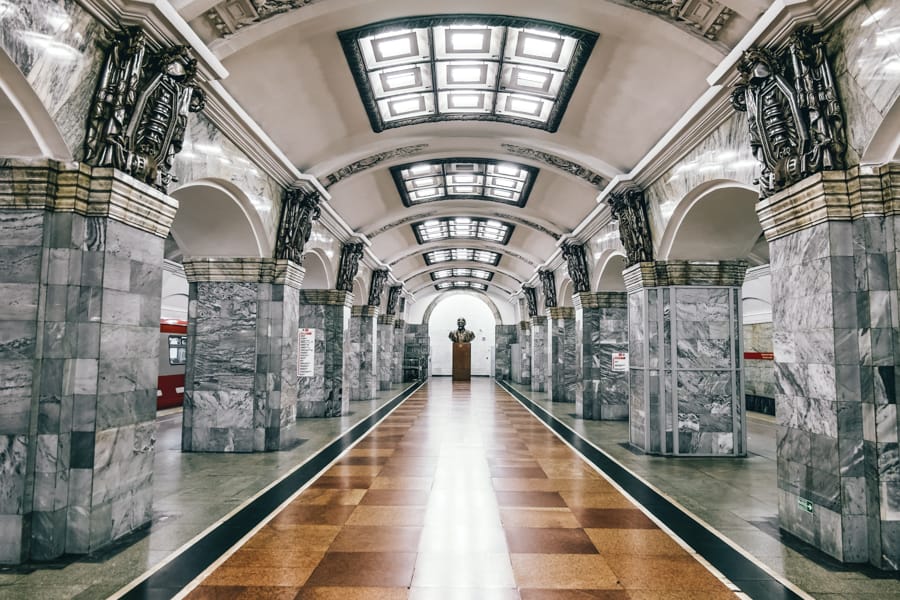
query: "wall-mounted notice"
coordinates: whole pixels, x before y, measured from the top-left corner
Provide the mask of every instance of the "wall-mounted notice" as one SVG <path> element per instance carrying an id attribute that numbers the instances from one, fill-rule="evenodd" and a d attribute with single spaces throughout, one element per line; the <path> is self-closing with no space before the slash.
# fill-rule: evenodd
<path id="1" fill-rule="evenodd" d="M 316 329 L 302 328 L 298 332 L 298 364 L 297 371 L 298 377 L 314 377 Z"/>
<path id="2" fill-rule="evenodd" d="M 624 352 L 612 352 L 612 365 L 611 370 L 614 372 L 626 372 L 629 368 L 629 354 Z"/>

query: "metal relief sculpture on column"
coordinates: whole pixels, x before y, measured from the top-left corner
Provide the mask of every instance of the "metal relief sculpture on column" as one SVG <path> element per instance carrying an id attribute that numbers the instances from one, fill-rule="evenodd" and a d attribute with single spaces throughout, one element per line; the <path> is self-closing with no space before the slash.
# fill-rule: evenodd
<path id="1" fill-rule="evenodd" d="M 522 288 L 524 293 L 528 308 L 528 316 L 533 317 L 538 315 L 536 292 L 536 288 L 532 287 L 525 286 Z"/>
<path id="2" fill-rule="evenodd" d="M 554 272 L 549 270 L 539 270 L 539 277 L 542 284 L 542 289 L 544 297 L 544 306 L 547 308 L 557 307 L 557 299 L 555 285 L 555 279 Z"/>
<path id="3" fill-rule="evenodd" d="M 576 293 L 586 292 L 590 291 L 590 285 L 587 261 L 583 244 L 564 243 L 561 247 L 562 254 L 567 263 L 568 272 L 571 279 Z"/>
<path id="4" fill-rule="evenodd" d="M 761 172 L 756 182 L 760 187 L 760 197 L 765 198 L 817 172 L 845 168 L 846 141 L 843 124 L 844 118 L 839 102 L 833 74 L 825 53 L 825 43 L 807 26 L 799 29 L 791 37 L 785 49 L 779 52 L 764 48 L 753 47 L 744 52 L 738 65 L 741 81 L 735 86 L 731 99 L 733 107 L 740 112 L 746 112 L 753 153 L 761 164 Z"/>
<path id="5" fill-rule="evenodd" d="M 632 187 L 624 190 L 611 193 L 608 202 L 613 218 L 617 220 L 621 241 L 626 253 L 628 266 L 641 262 L 653 261 L 653 243 L 643 193 L 640 189 Z"/>
<path id="6" fill-rule="evenodd" d="M 371 282 L 368 301 L 368 306 L 380 306 L 381 302 L 381 297 L 383 293 L 383 288 L 388 276 L 388 271 L 384 269 L 372 271 Z"/>
<path id="7" fill-rule="evenodd" d="M 337 280 L 336 289 L 349 292 L 353 292 L 353 281 L 358 271 L 359 261 L 363 253 L 363 243 L 349 243 L 343 245 L 341 255 Z"/>
<path id="8" fill-rule="evenodd" d="M 196 62 L 185 45 L 156 50 L 140 28 L 130 26 L 117 33 L 111 41 L 92 102 L 85 140 L 85 162 L 93 166 L 115 168 L 165 192 L 168 184 L 173 178 L 171 171 L 173 158 L 181 150 L 187 123 L 188 112 L 200 112 L 205 106 L 205 94 L 199 89 L 196 79 Z"/>
<path id="9" fill-rule="evenodd" d="M 284 192 L 278 235 L 276 242 L 275 258 L 291 260 L 299 265 L 302 264 L 303 250 L 310 237 L 313 221 L 317 220 L 321 214 L 318 195 L 295 188 L 289 188 Z"/>
<path id="10" fill-rule="evenodd" d="M 386 315 L 395 315 L 399 298 L 403 287 L 398 285 L 389 287 L 386 310 Z"/>

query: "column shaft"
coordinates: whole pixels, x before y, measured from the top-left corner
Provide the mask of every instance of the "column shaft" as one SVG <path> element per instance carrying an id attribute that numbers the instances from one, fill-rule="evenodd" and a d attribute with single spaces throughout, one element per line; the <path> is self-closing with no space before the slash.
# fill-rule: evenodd
<path id="1" fill-rule="evenodd" d="M 571 307 L 554 307 L 549 309 L 548 330 L 549 357 L 547 390 L 552 400 L 558 402 L 575 402 L 578 384 L 575 309 Z"/>
<path id="2" fill-rule="evenodd" d="M 576 389 L 576 413 L 579 418 L 598 420 L 623 420 L 628 418 L 628 371 L 619 364 L 613 365 L 613 355 L 628 353 L 628 319 L 626 294 L 622 292 L 599 292 L 595 293 L 579 293 L 575 295 L 576 368 L 579 383 Z"/>
<path id="3" fill-rule="evenodd" d="M 376 331 L 378 311 L 378 307 L 367 305 L 356 305 L 351 308 L 351 312 L 348 351 L 348 369 L 346 373 L 350 383 L 350 401 L 374 399 L 378 388 L 377 379 Z"/>
<path id="4" fill-rule="evenodd" d="M 391 389 L 393 374 L 394 334 L 394 315 L 383 315 L 378 317 L 377 334 L 377 341 L 378 389 L 383 391 Z"/>
<path id="5" fill-rule="evenodd" d="M 346 364 L 345 349 L 349 335 L 350 308 L 353 300 L 353 293 L 337 290 L 299 290 L 300 303 L 299 328 L 314 328 L 316 337 L 314 377 L 300 377 L 297 408 L 297 418 L 339 416 L 349 409 L 349 381 L 345 376 Z"/>
<path id="6" fill-rule="evenodd" d="M 547 376 L 549 367 L 548 330 L 547 317 L 543 316 L 533 316 L 531 320 L 531 387 L 532 391 L 544 392 L 548 390 Z"/>
<path id="7" fill-rule="evenodd" d="M 511 365 L 511 369 L 513 381 L 521 385 L 531 386 L 531 325 L 530 321 L 521 321 L 518 325 L 519 328 L 517 338 L 517 342 L 512 350 Z"/>
<path id="8" fill-rule="evenodd" d="M 399 319 L 394 322 L 394 330 L 392 356 L 392 368 L 391 381 L 395 384 L 399 384 L 404 382 L 403 367 L 406 338 L 406 321 Z"/>
<path id="9" fill-rule="evenodd" d="M 512 372 L 512 357 L 514 345 L 516 344 L 518 335 L 518 325 L 501 325 L 497 324 L 495 328 L 494 376 L 497 380 L 510 380 Z"/>

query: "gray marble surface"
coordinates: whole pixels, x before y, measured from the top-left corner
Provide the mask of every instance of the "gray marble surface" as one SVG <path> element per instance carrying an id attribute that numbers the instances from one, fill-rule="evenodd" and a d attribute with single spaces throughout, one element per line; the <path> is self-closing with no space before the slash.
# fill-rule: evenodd
<path id="1" fill-rule="evenodd" d="M 104 57 L 99 45 L 105 29 L 75 0 L 22 0 L 4 4 L 0 14 L 0 45 L 25 76 L 58 128 L 73 157 L 79 159 L 81 155 L 90 105 Z"/>
<path id="2" fill-rule="evenodd" d="M 531 377 L 530 376 L 531 388 L 533 391 L 542 392 L 547 391 L 549 362 L 549 354 L 547 317 L 539 316 L 531 317 L 531 345 L 530 349 Z"/>
<path id="3" fill-rule="evenodd" d="M 379 317 L 379 321 L 377 325 L 377 349 L 376 347 L 378 369 L 377 373 L 378 389 L 383 391 L 391 388 L 394 368 L 393 369 L 394 348 L 394 326 L 393 317 Z"/>
<path id="4" fill-rule="evenodd" d="M 494 378 L 502 380 L 508 380 L 512 378 L 512 365 L 513 345 L 517 343 L 519 327 L 519 324 L 509 325 L 505 325 L 499 324 L 495 326 L 495 367 Z M 521 370 L 521 362 L 519 362 L 519 367 Z"/>
<path id="5" fill-rule="evenodd" d="M 598 420 L 623 420 L 628 418 L 628 371 L 612 371 L 612 353 L 628 352 L 628 318 L 627 308 L 615 306 L 604 308 L 590 307 L 576 308 L 575 328 L 576 342 L 576 364 L 578 372 L 579 384 L 576 390 L 576 413 L 580 418 Z M 624 291 L 621 295 L 624 305 Z"/>
<path id="6" fill-rule="evenodd" d="M 574 403 L 576 399 L 576 392 L 579 382 L 579 373 L 577 367 L 577 350 L 576 321 L 573 309 L 568 309 L 565 316 L 554 315 L 548 318 L 548 340 L 549 368 L 547 389 L 553 401 Z"/>
<path id="7" fill-rule="evenodd" d="M 395 330 L 393 336 L 392 361 L 392 370 L 391 379 L 394 384 L 398 384 L 404 382 L 404 375 L 403 371 L 406 339 L 406 322 L 403 320 L 397 320 L 394 324 Z"/>
<path id="8" fill-rule="evenodd" d="M 376 349 L 376 335 L 377 317 L 373 315 L 350 315 L 348 343 L 345 350 L 347 360 L 345 374 L 349 381 L 350 401 L 370 400 L 375 397 L 378 387 L 377 383 L 378 369 Z"/>
<path id="9" fill-rule="evenodd" d="M 407 323 L 406 328 L 404 348 L 404 365 L 422 365 L 426 377 L 430 372 L 430 341 L 429 328 L 427 324 L 419 324 Z M 404 378 L 408 380 L 405 366 Z"/>
<path id="10" fill-rule="evenodd" d="M 300 378 L 297 399 L 297 418 L 339 416 L 349 408 L 349 381 L 344 377 L 345 365 L 344 346 L 349 334 L 350 307 L 342 304 L 313 304 L 301 303 L 299 309 L 299 327 L 316 329 L 315 355 L 315 376 Z"/>

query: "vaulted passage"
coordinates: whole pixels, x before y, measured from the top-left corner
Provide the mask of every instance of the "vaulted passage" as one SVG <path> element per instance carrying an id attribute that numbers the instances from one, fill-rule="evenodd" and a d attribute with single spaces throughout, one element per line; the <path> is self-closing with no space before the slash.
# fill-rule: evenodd
<path id="1" fill-rule="evenodd" d="M 435 378 L 418 390 L 373 431 L 336 462 L 207 577 L 188 597 L 381 598 L 658 598 L 674 593 L 706 598 L 734 598 L 728 587 L 516 400 L 487 378 L 459 383 Z"/>

